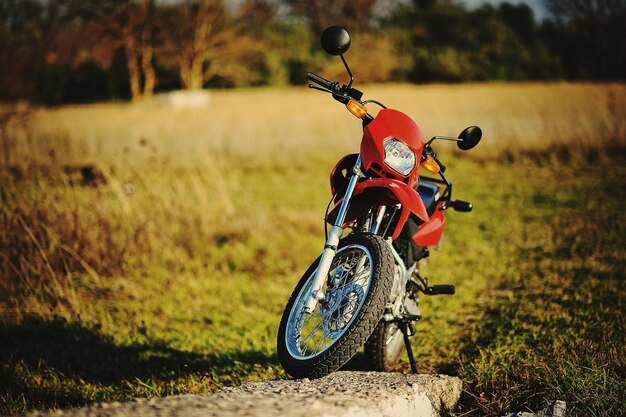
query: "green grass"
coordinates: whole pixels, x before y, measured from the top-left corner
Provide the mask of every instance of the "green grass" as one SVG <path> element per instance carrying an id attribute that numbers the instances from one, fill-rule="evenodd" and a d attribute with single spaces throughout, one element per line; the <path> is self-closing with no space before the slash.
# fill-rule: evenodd
<path id="1" fill-rule="evenodd" d="M 569 415 L 588 416 L 620 416 L 626 397 L 626 323 L 623 316 L 626 307 L 625 260 L 626 226 L 623 213 L 626 196 L 625 157 L 623 150 L 609 159 L 596 160 L 593 168 L 588 170 L 584 163 L 553 164 L 536 170 L 524 179 L 525 186 L 513 196 L 522 210 L 515 216 L 521 227 L 511 227 L 505 241 L 514 255 L 506 263 L 507 271 L 495 282 L 485 313 L 462 340 L 459 374 L 469 384 L 463 408 L 480 410 L 480 414 L 500 415 L 507 410 L 538 409 L 551 400 L 562 399 L 568 401 Z"/>
<path id="2" fill-rule="evenodd" d="M 266 105 L 254 123 L 242 123 L 227 106 L 218 116 L 191 112 L 168 115 L 162 110 L 104 107 L 50 110 L 34 117 L 33 127 L 8 139 L 0 176 L 0 414 L 182 393 L 212 392 L 219 387 L 283 375 L 275 353 L 275 339 L 281 312 L 295 283 L 323 246 L 322 214 L 329 196 L 327 175 L 335 160 L 358 145 L 358 127 L 343 128 L 350 116 L 320 100 L 330 109 L 309 118 L 284 119 L 289 109 Z M 432 283 L 455 283 L 457 295 L 421 299 L 424 316 L 413 344 L 421 370 L 459 375 L 466 383 L 460 414 L 501 415 L 504 411 L 535 410 L 555 399 L 565 399 L 572 416 L 617 416 L 626 399 L 624 276 L 626 162 L 623 121 L 602 111 L 584 120 L 585 130 L 604 127 L 605 136 L 594 141 L 572 129 L 558 139 L 521 147 L 522 120 L 508 123 L 507 99 L 516 105 L 524 89 L 518 86 L 428 87 L 425 94 L 459 104 L 469 91 L 482 97 L 500 97 L 497 117 L 483 121 L 492 127 L 478 148 L 463 154 L 442 146 L 439 154 L 455 187 L 455 197 L 474 202 L 473 213 L 449 212 L 442 252 L 433 251 L 423 271 Z M 570 100 L 561 107 L 549 100 L 550 120 L 526 108 L 525 121 L 539 133 L 579 118 L 584 100 Z M 252 95 L 271 103 L 272 91 L 234 93 L 221 98 L 240 109 Z M 533 85 L 532 106 L 539 106 L 541 91 L 584 93 L 590 86 L 557 87 Z M 425 100 L 431 108 L 428 122 L 442 125 L 447 113 Z M 79 168 L 92 165 L 99 178 L 86 184 Z M 507 133 L 518 139 L 509 149 L 492 138 Z M 241 124 L 246 143 L 219 122 Z M 401 102 L 411 89 L 380 89 Z M 496 112 L 480 99 L 480 117 Z M 190 134 L 186 142 L 175 142 L 177 131 Z M 158 123 L 167 115 L 171 118 L 159 130 Z M 271 137 L 255 131 L 258 123 Z M 49 157 L 49 147 L 63 151 Z M 591 95 L 601 96 L 601 85 Z"/>

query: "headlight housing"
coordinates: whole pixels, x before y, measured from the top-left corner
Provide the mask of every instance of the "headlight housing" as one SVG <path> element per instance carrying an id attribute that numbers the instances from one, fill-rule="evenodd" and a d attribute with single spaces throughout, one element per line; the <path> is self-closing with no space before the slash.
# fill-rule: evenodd
<path id="1" fill-rule="evenodd" d="M 415 153 L 404 143 L 394 138 L 392 138 L 385 141 L 384 145 L 385 155 L 384 161 L 386 165 L 403 176 L 407 176 L 414 168 L 416 163 Z"/>

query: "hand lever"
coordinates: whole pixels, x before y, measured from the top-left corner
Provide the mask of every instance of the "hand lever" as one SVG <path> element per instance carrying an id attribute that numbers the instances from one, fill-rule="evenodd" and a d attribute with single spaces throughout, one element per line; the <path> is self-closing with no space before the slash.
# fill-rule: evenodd
<path id="1" fill-rule="evenodd" d="M 328 93 L 331 93 L 331 91 L 327 89 L 313 84 L 309 84 L 308 87 L 314 89 Z"/>

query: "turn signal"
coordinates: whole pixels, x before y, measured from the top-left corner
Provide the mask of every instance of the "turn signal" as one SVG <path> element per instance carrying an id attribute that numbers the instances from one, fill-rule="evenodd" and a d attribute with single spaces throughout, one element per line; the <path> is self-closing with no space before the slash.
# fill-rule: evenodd
<path id="1" fill-rule="evenodd" d="M 439 173 L 440 169 L 440 167 L 438 163 L 429 155 L 419 164 L 426 169 L 429 173 L 435 174 Z"/>
<path id="2" fill-rule="evenodd" d="M 346 105 L 347 109 L 354 115 L 358 118 L 362 119 L 367 115 L 367 111 L 366 107 L 362 104 L 355 100 L 351 99 Z"/>

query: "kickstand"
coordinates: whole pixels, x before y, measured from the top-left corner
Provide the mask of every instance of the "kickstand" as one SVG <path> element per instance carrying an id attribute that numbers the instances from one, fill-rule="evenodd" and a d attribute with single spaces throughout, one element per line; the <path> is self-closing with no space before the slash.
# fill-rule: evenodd
<path id="1" fill-rule="evenodd" d="M 408 332 L 410 322 L 406 321 L 400 321 L 399 324 L 400 329 L 402 332 L 404 339 L 405 346 L 407 351 L 407 355 L 409 359 L 411 368 L 413 374 L 417 374 L 417 368 L 415 360 L 410 342 Z"/>

